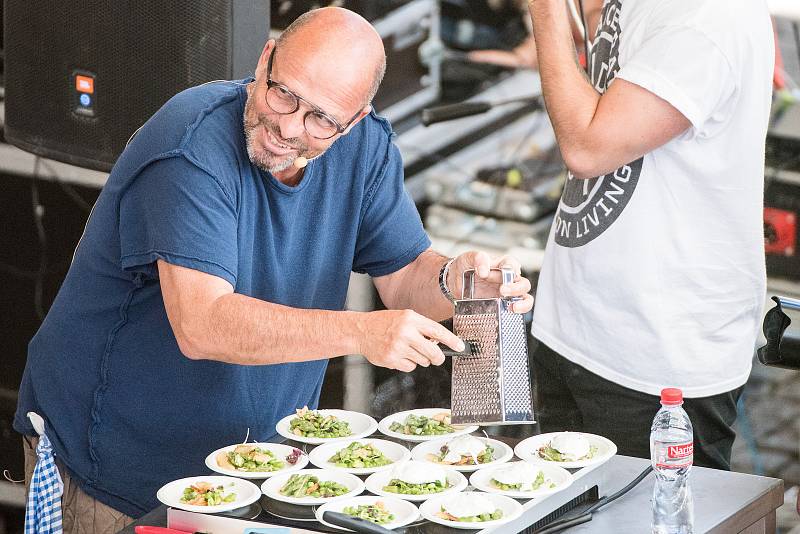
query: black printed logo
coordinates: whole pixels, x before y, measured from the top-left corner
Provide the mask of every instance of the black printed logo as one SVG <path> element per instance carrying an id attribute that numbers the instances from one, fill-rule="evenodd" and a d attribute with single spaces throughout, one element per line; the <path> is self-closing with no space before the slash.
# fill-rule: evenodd
<path id="1" fill-rule="evenodd" d="M 570 172 L 555 220 L 555 243 L 567 247 L 580 247 L 590 242 L 611 226 L 625 208 L 635 189 L 641 172 L 642 157 L 608 174 L 590 179 L 577 179 Z M 619 69 L 620 13 L 622 0 L 608 0 L 604 6 L 600 22 L 590 54 L 589 65 L 589 75 L 594 86 L 601 94 L 606 91 Z"/>

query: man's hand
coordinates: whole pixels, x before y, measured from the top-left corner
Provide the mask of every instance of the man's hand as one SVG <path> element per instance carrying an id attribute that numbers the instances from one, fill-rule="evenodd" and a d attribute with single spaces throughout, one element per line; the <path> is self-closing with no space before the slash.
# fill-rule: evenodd
<path id="1" fill-rule="evenodd" d="M 521 277 L 521 266 L 517 260 L 509 256 L 504 256 L 492 258 L 484 252 L 471 251 L 458 256 L 452 264 L 448 273 L 447 285 L 453 295 L 457 298 L 461 297 L 463 274 L 465 270 L 474 269 L 476 274 L 475 283 L 475 298 L 492 298 L 499 295 L 505 297 L 516 297 L 520 299 L 512 304 L 511 311 L 518 313 L 525 313 L 531 310 L 533 305 L 533 298 L 530 294 L 531 284 L 528 279 Z M 514 283 L 502 285 L 502 273 L 491 268 L 510 268 L 515 274 Z"/>
<path id="2" fill-rule="evenodd" d="M 470 51 L 466 56 L 472 62 L 492 64 L 504 67 L 513 68 L 525 68 L 536 69 L 538 65 L 536 50 L 536 45 L 533 37 L 531 34 L 526 40 L 511 50 L 490 49 Z"/>
<path id="3" fill-rule="evenodd" d="M 441 365 L 445 358 L 436 342 L 442 342 L 458 352 L 464 350 L 464 343 L 445 327 L 438 323 L 410 310 L 387 310 L 367 313 L 363 314 L 359 325 L 360 337 L 359 352 L 365 356 L 369 362 L 375 365 L 407 372 L 413 371 L 419 365 L 426 367 L 431 364 Z"/>

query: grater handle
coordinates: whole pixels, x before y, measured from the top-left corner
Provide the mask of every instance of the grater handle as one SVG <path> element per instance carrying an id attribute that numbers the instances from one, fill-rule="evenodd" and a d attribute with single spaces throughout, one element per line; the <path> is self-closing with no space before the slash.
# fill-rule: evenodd
<path id="1" fill-rule="evenodd" d="M 461 299 L 474 299 L 475 273 L 475 269 L 465 269 L 462 274 L 462 288 Z M 489 269 L 492 271 L 500 271 L 502 274 L 502 285 L 513 283 L 516 272 L 512 268 L 506 267 L 494 267 Z M 469 297 L 465 296 L 466 288 L 469 287 Z M 516 300 L 516 298 L 511 300 Z"/>

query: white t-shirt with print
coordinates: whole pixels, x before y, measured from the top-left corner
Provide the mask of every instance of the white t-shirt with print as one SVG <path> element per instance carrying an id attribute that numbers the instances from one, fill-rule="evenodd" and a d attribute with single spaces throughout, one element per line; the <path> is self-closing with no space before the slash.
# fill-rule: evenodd
<path id="1" fill-rule="evenodd" d="M 686 397 L 702 397 L 729 391 L 747 382 L 764 301 L 766 283 L 763 232 L 764 142 L 768 124 L 774 56 L 774 38 L 765 0 L 607 0 L 592 51 L 590 78 L 601 93 L 618 77 L 638 85 L 669 102 L 691 121 L 692 127 L 679 137 L 610 174 L 589 180 L 569 178 L 552 228 L 539 280 L 532 331 L 534 336 L 571 361 L 604 378 L 631 389 L 657 395 L 664 386 L 680 387 Z"/>

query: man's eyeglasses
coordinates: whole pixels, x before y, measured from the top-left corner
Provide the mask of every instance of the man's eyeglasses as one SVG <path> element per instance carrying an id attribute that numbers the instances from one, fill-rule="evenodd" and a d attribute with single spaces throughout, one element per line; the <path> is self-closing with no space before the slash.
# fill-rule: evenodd
<path id="1" fill-rule="evenodd" d="M 265 98 L 267 104 L 274 112 L 287 115 L 295 113 L 299 109 L 301 100 L 312 109 L 304 114 L 303 121 L 306 132 L 314 138 L 322 140 L 328 139 L 345 131 L 359 115 L 360 111 L 353 116 L 345 125 L 340 125 L 338 121 L 304 98 L 294 93 L 284 85 L 274 81 L 271 78 L 272 65 L 276 47 L 273 47 L 268 61 L 267 82 L 267 88 Z"/>

